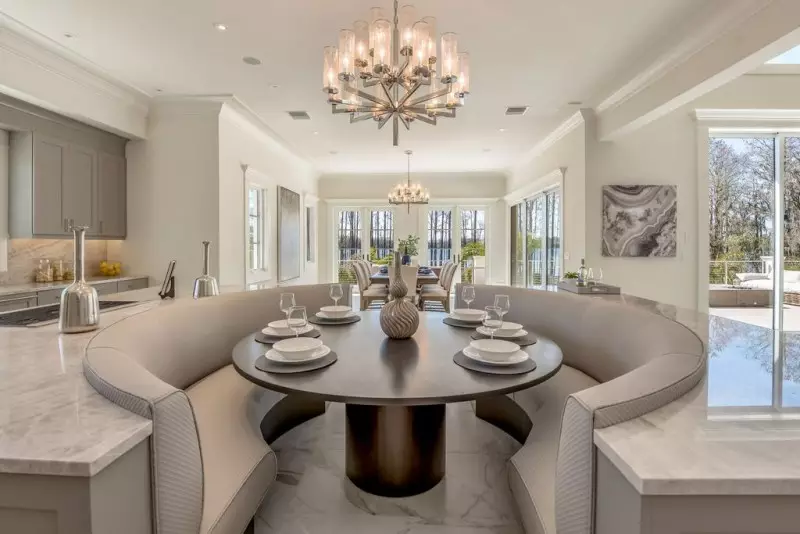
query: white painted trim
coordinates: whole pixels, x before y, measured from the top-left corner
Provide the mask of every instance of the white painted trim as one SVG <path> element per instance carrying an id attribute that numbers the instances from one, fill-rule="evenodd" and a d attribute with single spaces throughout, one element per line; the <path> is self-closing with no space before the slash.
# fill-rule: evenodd
<path id="1" fill-rule="evenodd" d="M 698 122 L 719 121 L 752 122 L 756 121 L 761 122 L 795 122 L 800 123 L 800 109 L 695 109 L 695 116 Z"/>
<path id="2" fill-rule="evenodd" d="M 506 195 L 503 200 L 510 206 L 519 202 L 529 197 L 554 186 L 562 186 L 567 168 L 563 167 L 552 171 L 544 175 Z"/>
<path id="3" fill-rule="evenodd" d="M 599 114 L 619 106 L 646 88 L 657 82 L 661 77 L 682 63 L 695 53 L 709 45 L 720 35 L 737 26 L 767 5 L 772 0 L 730 0 L 722 7 L 716 4 L 705 9 L 701 15 L 706 17 L 691 29 L 684 27 L 678 38 L 678 42 L 625 84 L 610 95 L 593 109 Z"/>
<path id="4" fill-rule="evenodd" d="M 528 163 L 541 155 L 581 125 L 585 123 L 587 118 L 592 111 L 590 110 L 580 110 L 571 116 L 558 126 L 515 163 L 514 168 L 518 168 Z"/>
<path id="5" fill-rule="evenodd" d="M 698 261 L 696 286 L 697 290 L 697 311 L 707 314 L 709 306 L 709 276 L 710 270 L 709 259 L 709 218 L 708 175 L 709 129 L 707 125 L 699 123 L 696 129 L 697 140 L 697 172 L 696 207 L 698 215 L 698 224 L 697 231 L 698 235 L 697 254 Z"/>
<path id="6" fill-rule="evenodd" d="M 749 72 L 750 75 L 800 75 L 800 64 L 764 64 Z"/>

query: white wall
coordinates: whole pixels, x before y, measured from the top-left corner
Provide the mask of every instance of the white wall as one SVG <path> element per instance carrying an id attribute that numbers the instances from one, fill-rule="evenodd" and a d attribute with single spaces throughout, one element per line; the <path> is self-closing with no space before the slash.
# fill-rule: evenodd
<path id="1" fill-rule="evenodd" d="M 501 283 L 505 281 L 505 254 L 504 250 L 505 234 L 505 204 L 502 200 L 506 189 L 506 176 L 499 173 L 412 173 L 412 183 L 420 183 L 429 190 L 432 203 L 428 206 L 412 206 L 410 212 L 403 206 L 394 207 L 395 239 L 411 234 L 422 236 L 427 232 L 426 214 L 429 207 L 441 206 L 485 204 L 489 206 L 488 214 L 490 227 L 487 239 L 487 253 L 490 265 L 487 274 L 487 281 Z M 406 181 L 406 174 L 366 174 L 362 175 L 325 175 L 320 178 L 318 186 L 318 195 L 321 199 L 320 216 L 320 274 L 322 281 L 330 281 L 333 275 L 334 231 L 333 218 L 336 210 L 343 206 L 353 207 L 366 206 L 382 207 L 389 206 L 385 199 L 388 193 L 397 183 Z"/>
<path id="2" fill-rule="evenodd" d="M 128 168 L 127 190 L 128 236 L 120 246 L 121 258 L 131 273 L 147 275 L 160 283 L 170 259 L 177 260 L 175 274 L 178 295 L 191 295 L 194 280 L 202 271 L 202 240 L 212 240 L 211 273 L 219 274 L 219 214 L 218 171 L 219 167 L 218 106 L 161 106 L 154 109 L 148 125 L 147 141 L 131 141 L 127 147 Z"/>
<path id="3" fill-rule="evenodd" d="M 8 132 L 0 129 L 0 208 L 0 243 L 0 271 L 7 271 L 8 267 L 8 218 L 9 206 L 8 202 L 9 166 L 9 137 Z"/>
<path id="4" fill-rule="evenodd" d="M 574 270 L 581 256 L 586 256 L 588 266 L 603 267 L 605 282 L 620 285 L 625 293 L 693 309 L 702 308 L 707 299 L 706 288 L 708 253 L 707 180 L 707 154 L 700 153 L 707 148 L 708 125 L 698 124 L 694 118 L 694 109 L 800 109 L 800 75 L 747 75 L 613 142 L 595 142 L 593 119 L 589 118 L 584 132 L 574 130 L 532 161 L 514 170 L 509 180 L 509 192 L 523 188 L 536 181 L 538 177 L 560 166 L 566 167 L 564 217 L 565 250 L 572 258 L 564 262 L 567 270 Z M 601 232 L 602 186 L 619 184 L 661 184 L 678 185 L 678 253 L 676 258 L 603 258 L 601 252 Z M 745 122 L 738 126 L 754 126 Z"/>
<path id="5" fill-rule="evenodd" d="M 219 180 L 220 280 L 227 284 L 243 285 L 245 280 L 245 249 L 246 245 L 245 226 L 244 183 L 242 164 L 248 165 L 248 173 L 257 173 L 267 179 L 267 210 L 270 221 L 268 261 L 271 278 L 265 286 L 277 286 L 277 186 L 282 186 L 301 194 L 301 215 L 305 221 L 305 206 L 315 204 L 317 185 L 317 174 L 310 163 L 296 156 L 257 126 L 241 112 L 226 104 L 222 109 L 219 118 Z M 295 284 L 316 283 L 318 279 L 317 262 L 306 262 L 305 235 L 301 241 L 301 257 L 303 261 L 303 271 L 300 278 L 286 283 L 291 285 Z"/>

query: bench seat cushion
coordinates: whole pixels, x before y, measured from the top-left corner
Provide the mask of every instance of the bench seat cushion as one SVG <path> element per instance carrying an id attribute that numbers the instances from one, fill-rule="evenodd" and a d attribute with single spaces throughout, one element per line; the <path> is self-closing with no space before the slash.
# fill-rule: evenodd
<path id="1" fill-rule="evenodd" d="M 575 368 L 564 365 L 553 378 L 532 388 L 513 394 L 513 398 L 526 412 L 533 422 L 533 427 L 525 445 L 512 458 L 509 465 L 509 481 L 525 530 L 527 534 L 556 534 L 555 525 L 555 493 L 556 463 L 559 446 L 561 419 L 567 397 L 573 393 L 596 386 L 598 382 Z"/>
<path id="2" fill-rule="evenodd" d="M 204 503 L 200 534 L 241 534 L 244 530 L 277 475 L 277 461 L 274 453 L 264 441 L 259 428 L 258 409 L 261 389 L 238 375 L 232 365 L 227 365 L 191 386 L 186 391 L 194 412 L 200 440 L 204 475 L 203 486 Z"/>

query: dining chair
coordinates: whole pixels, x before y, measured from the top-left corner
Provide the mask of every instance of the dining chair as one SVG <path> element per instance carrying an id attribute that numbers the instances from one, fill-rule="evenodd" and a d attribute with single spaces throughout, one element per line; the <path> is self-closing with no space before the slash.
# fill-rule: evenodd
<path id="1" fill-rule="evenodd" d="M 355 260 L 353 264 L 360 292 L 360 308 L 362 311 L 367 309 L 372 302 L 379 301 L 386 301 L 388 298 L 388 289 L 384 286 L 378 286 L 371 283 L 369 268 L 366 263 L 361 260 Z"/>
<path id="2" fill-rule="evenodd" d="M 440 282 L 441 285 L 430 285 L 424 286 L 420 294 L 420 308 L 424 310 L 424 306 L 425 302 L 441 302 L 444 308 L 445 312 L 450 313 L 450 297 L 453 280 L 458 269 L 458 265 L 453 262 L 449 262 L 442 267 Z"/>

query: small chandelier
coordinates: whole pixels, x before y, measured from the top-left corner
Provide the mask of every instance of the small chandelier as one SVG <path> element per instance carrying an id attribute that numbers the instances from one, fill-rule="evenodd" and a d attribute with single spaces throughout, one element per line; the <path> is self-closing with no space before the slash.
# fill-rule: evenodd
<path id="1" fill-rule="evenodd" d="M 351 123 L 373 119 L 381 130 L 391 118 L 393 125 L 393 145 L 398 146 L 400 123 L 408 130 L 413 122 L 417 121 L 436 126 L 438 118 L 455 118 L 457 108 L 463 106 L 465 97 L 470 91 L 470 58 L 468 53 L 458 51 L 458 36 L 454 33 L 442 33 L 441 47 L 437 52 L 436 18 L 430 17 L 418 18 L 414 6 L 405 5 L 398 9 L 398 0 L 394 0 L 393 19 L 380 8 L 370 9 L 370 23 L 363 20 L 356 21 L 352 28 L 339 31 L 339 46 L 324 47 L 323 76 L 323 88 L 334 114 L 349 114 Z"/>
<path id="2" fill-rule="evenodd" d="M 389 203 L 395 205 L 406 205 L 410 214 L 410 208 L 412 204 L 417 205 L 429 204 L 430 196 L 427 190 L 424 190 L 420 184 L 411 185 L 410 172 L 410 162 L 413 152 L 407 149 L 405 152 L 408 158 L 408 168 L 407 181 L 405 184 L 401 183 L 397 184 L 388 196 Z"/>

